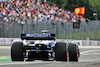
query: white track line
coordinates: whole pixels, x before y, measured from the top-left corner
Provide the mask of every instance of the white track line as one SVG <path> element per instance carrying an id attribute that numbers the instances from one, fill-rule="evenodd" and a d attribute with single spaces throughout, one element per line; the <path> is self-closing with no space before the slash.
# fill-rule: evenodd
<path id="1" fill-rule="evenodd" d="M 79 48 L 100 48 L 100 46 L 79 46 Z"/>
<path id="2" fill-rule="evenodd" d="M 100 51 L 100 50 L 89 50 L 87 51 L 83 51 L 79 53 L 81 54 L 86 54 L 90 52 Z"/>

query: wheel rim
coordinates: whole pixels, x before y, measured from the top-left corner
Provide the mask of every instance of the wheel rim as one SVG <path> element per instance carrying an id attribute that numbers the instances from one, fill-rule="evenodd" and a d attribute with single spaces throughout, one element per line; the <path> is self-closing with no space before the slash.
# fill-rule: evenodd
<path id="1" fill-rule="evenodd" d="M 76 46 L 76 53 L 77 63 L 78 61 L 78 53 L 77 44 Z"/>
<path id="2" fill-rule="evenodd" d="M 66 58 L 68 61 L 68 45 L 66 43 Z"/>

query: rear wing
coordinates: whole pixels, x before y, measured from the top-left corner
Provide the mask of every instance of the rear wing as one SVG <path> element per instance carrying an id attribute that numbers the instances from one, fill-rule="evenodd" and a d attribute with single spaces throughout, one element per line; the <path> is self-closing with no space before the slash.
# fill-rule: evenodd
<path id="1" fill-rule="evenodd" d="M 55 40 L 55 34 L 43 33 L 29 33 L 27 34 L 21 34 L 21 39 L 24 40 L 24 39 L 27 40 Z"/>

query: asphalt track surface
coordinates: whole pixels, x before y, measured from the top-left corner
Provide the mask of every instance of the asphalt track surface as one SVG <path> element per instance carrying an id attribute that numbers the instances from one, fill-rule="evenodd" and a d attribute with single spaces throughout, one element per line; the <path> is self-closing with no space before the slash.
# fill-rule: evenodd
<path id="1" fill-rule="evenodd" d="M 42 60 L 29 61 L 25 62 L 27 61 L 21 62 L 12 62 L 10 58 L 10 47 L 0 47 L 0 67 L 100 67 L 100 46 L 82 46 L 78 47 L 80 48 L 80 54 L 81 54 L 78 62 L 72 62 L 66 61 L 68 62 L 54 61 L 40 61 Z M 9 59 L 4 61 L 4 59 L 7 59 L 7 58 Z"/>

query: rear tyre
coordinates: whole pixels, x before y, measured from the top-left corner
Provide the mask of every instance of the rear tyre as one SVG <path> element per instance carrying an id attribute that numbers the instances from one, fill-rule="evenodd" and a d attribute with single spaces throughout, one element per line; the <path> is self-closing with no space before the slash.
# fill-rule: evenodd
<path id="1" fill-rule="evenodd" d="M 59 42 L 55 44 L 55 60 L 58 61 L 67 61 L 66 52 L 66 43 L 62 42 Z"/>
<path id="2" fill-rule="evenodd" d="M 23 43 L 21 42 L 14 42 L 11 47 L 11 57 L 12 61 L 24 61 L 23 50 Z"/>
<path id="3" fill-rule="evenodd" d="M 78 52 L 76 44 L 74 44 L 70 43 L 68 47 L 69 57 L 69 61 L 73 61 L 78 62 L 78 57 L 77 50 Z"/>

